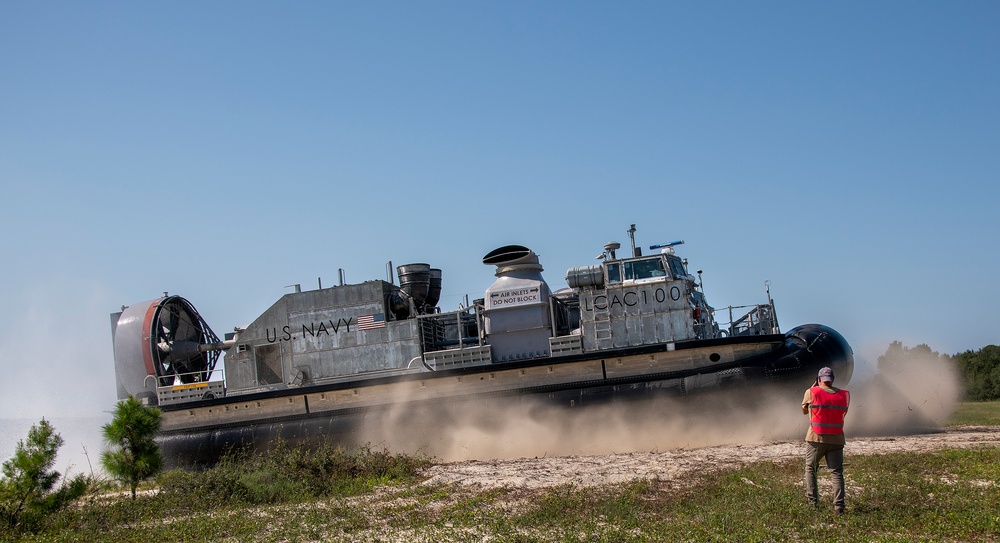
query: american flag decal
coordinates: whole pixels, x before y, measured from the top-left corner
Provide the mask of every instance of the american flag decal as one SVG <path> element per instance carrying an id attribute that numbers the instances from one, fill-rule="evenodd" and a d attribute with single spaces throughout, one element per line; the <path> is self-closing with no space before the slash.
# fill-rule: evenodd
<path id="1" fill-rule="evenodd" d="M 357 326 L 358 330 L 370 330 L 385 327 L 385 317 L 384 313 L 378 313 L 378 314 L 358 316 L 357 319 Z"/>

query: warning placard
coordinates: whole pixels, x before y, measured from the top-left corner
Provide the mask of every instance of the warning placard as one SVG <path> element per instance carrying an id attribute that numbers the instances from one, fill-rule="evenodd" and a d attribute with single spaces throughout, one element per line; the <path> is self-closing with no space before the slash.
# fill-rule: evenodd
<path id="1" fill-rule="evenodd" d="M 491 292 L 488 309 L 492 309 L 534 304 L 540 303 L 540 287 L 528 287 L 530 288 L 510 289 Z"/>

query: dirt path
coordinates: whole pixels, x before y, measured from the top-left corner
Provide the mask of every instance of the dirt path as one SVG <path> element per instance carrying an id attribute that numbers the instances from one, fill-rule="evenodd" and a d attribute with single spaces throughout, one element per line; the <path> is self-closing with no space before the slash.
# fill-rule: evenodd
<path id="1" fill-rule="evenodd" d="M 579 486 L 588 486 L 642 479 L 677 480 L 694 471 L 703 470 L 710 466 L 727 467 L 759 461 L 801 458 L 804 444 L 800 441 L 775 441 L 765 443 L 718 446 L 690 449 L 677 449 L 659 452 L 639 452 L 592 456 L 564 456 L 485 461 L 463 461 L 436 465 L 427 470 L 428 484 L 438 483 L 470 485 L 486 488 L 504 486 L 540 488 L 572 483 Z M 957 427 L 937 433 L 886 437 L 854 438 L 848 441 L 847 454 L 878 454 L 913 451 L 929 451 L 950 448 L 968 448 L 982 446 L 1000 447 L 1000 427 Z"/>

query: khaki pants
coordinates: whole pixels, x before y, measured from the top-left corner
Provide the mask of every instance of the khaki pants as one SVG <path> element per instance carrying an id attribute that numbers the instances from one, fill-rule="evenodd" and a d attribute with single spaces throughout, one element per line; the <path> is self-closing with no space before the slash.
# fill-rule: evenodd
<path id="1" fill-rule="evenodd" d="M 834 489 L 834 505 L 837 510 L 842 511 L 845 506 L 845 490 L 843 472 L 843 455 L 844 445 L 837 445 L 811 442 L 807 442 L 805 474 L 806 496 L 809 503 L 815 506 L 818 502 L 817 477 L 816 471 L 821 458 L 825 458 L 827 466 L 830 472 Z"/>

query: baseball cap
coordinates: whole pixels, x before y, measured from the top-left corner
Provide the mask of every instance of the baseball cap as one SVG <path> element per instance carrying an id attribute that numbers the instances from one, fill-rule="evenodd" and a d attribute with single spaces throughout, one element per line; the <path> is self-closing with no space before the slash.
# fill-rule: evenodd
<path id="1" fill-rule="evenodd" d="M 825 367 L 819 370 L 818 377 L 821 381 L 826 382 L 834 382 L 834 374 L 832 369 L 828 367 Z"/>

